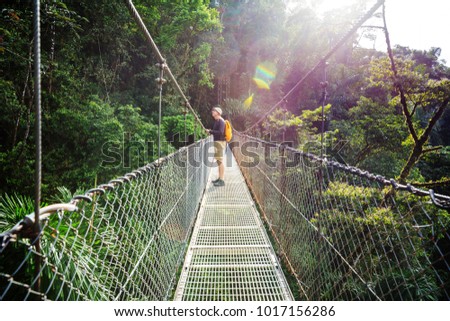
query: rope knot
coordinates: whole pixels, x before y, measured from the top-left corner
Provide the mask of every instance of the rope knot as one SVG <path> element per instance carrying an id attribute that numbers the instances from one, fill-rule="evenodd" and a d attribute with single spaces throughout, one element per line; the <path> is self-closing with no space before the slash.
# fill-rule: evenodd
<path id="1" fill-rule="evenodd" d="M 167 80 L 161 77 L 156 78 L 155 80 L 159 86 L 161 86 L 167 82 Z"/>
<path id="2" fill-rule="evenodd" d="M 164 58 L 163 61 L 159 63 L 154 64 L 158 67 L 158 68 L 162 70 L 167 70 L 168 68 L 168 64 L 167 66 L 166 61 Z"/>

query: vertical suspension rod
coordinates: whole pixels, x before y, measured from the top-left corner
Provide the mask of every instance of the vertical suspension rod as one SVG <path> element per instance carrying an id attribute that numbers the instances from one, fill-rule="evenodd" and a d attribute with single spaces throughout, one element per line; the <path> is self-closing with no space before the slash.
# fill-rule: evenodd
<path id="1" fill-rule="evenodd" d="M 158 63 L 157 65 L 160 69 L 159 78 L 156 79 L 157 83 L 158 83 L 159 93 L 158 115 L 158 161 L 161 157 L 161 130 L 162 110 L 162 97 L 163 85 L 165 82 L 164 77 L 163 79 L 164 75 L 165 64 L 163 63 Z"/>
<path id="2" fill-rule="evenodd" d="M 40 219 L 41 187 L 42 153 L 41 118 L 41 73 L 40 30 L 40 0 L 34 0 L 33 4 L 34 14 L 34 76 L 35 113 L 35 142 L 36 146 L 35 165 L 35 189 L 34 212 L 35 215 L 34 220 L 34 231 L 35 237 L 34 244 L 36 252 L 35 256 L 35 266 L 36 282 L 33 288 L 38 292 L 40 292 L 40 231 L 41 233 Z"/>

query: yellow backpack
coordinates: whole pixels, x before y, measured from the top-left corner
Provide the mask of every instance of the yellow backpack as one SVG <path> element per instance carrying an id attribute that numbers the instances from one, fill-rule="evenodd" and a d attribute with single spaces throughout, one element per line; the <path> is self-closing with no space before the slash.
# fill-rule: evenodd
<path id="1" fill-rule="evenodd" d="M 224 135 L 226 142 L 230 142 L 232 138 L 232 128 L 231 123 L 227 120 L 225 120 L 225 130 Z"/>

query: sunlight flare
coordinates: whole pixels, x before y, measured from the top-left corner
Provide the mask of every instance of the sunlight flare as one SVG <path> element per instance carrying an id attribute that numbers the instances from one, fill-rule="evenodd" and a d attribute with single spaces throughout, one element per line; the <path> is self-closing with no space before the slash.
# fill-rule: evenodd
<path id="1" fill-rule="evenodd" d="M 270 86 L 273 81 L 276 77 L 277 70 L 276 66 L 272 63 L 267 61 L 260 64 L 256 67 L 255 76 L 254 74 L 253 80 L 259 89 L 261 89 L 270 90 Z"/>

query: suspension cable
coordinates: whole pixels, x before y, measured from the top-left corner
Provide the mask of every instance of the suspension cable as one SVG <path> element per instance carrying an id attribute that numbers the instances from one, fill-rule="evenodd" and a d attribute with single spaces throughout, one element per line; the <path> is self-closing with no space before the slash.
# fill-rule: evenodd
<path id="1" fill-rule="evenodd" d="M 35 262 L 36 283 L 34 285 L 35 290 L 40 291 L 40 234 L 41 230 L 40 221 L 41 185 L 42 173 L 41 175 L 42 165 L 42 153 L 41 118 L 41 70 L 40 31 L 40 0 L 34 0 L 33 4 L 34 14 L 34 19 L 33 23 L 34 27 L 34 82 L 35 108 L 35 142 L 36 146 L 35 165 L 35 189 L 34 212 L 34 233 L 35 237 L 34 244 L 36 252 L 34 256 Z"/>
<path id="2" fill-rule="evenodd" d="M 279 101 L 272 107 L 256 122 L 250 127 L 246 129 L 243 133 L 247 133 L 253 129 L 259 124 L 277 108 L 281 104 L 302 84 L 338 50 L 357 30 L 367 20 L 376 12 L 380 6 L 384 4 L 385 0 L 379 0 L 343 37 L 336 44 L 316 65 L 293 86 L 289 92 L 282 97 L 280 101 Z"/>
<path id="3" fill-rule="evenodd" d="M 190 109 L 198 123 L 199 123 L 204 130 L 206 129 L 202 122 L 193 108 L 190 104 L 184 93 L 170 69 L 158 48 L 147 28 L 144 23 L 139 13 L 133 4 L 132 0 L 124 0 L 130 12 L 141 30 L 145 35 L 150 45 L 160 64 L 164 64 L 164 68 L 170 79 L 174 84 L 176 89 L 183 99 L 187 107 Z"/>

